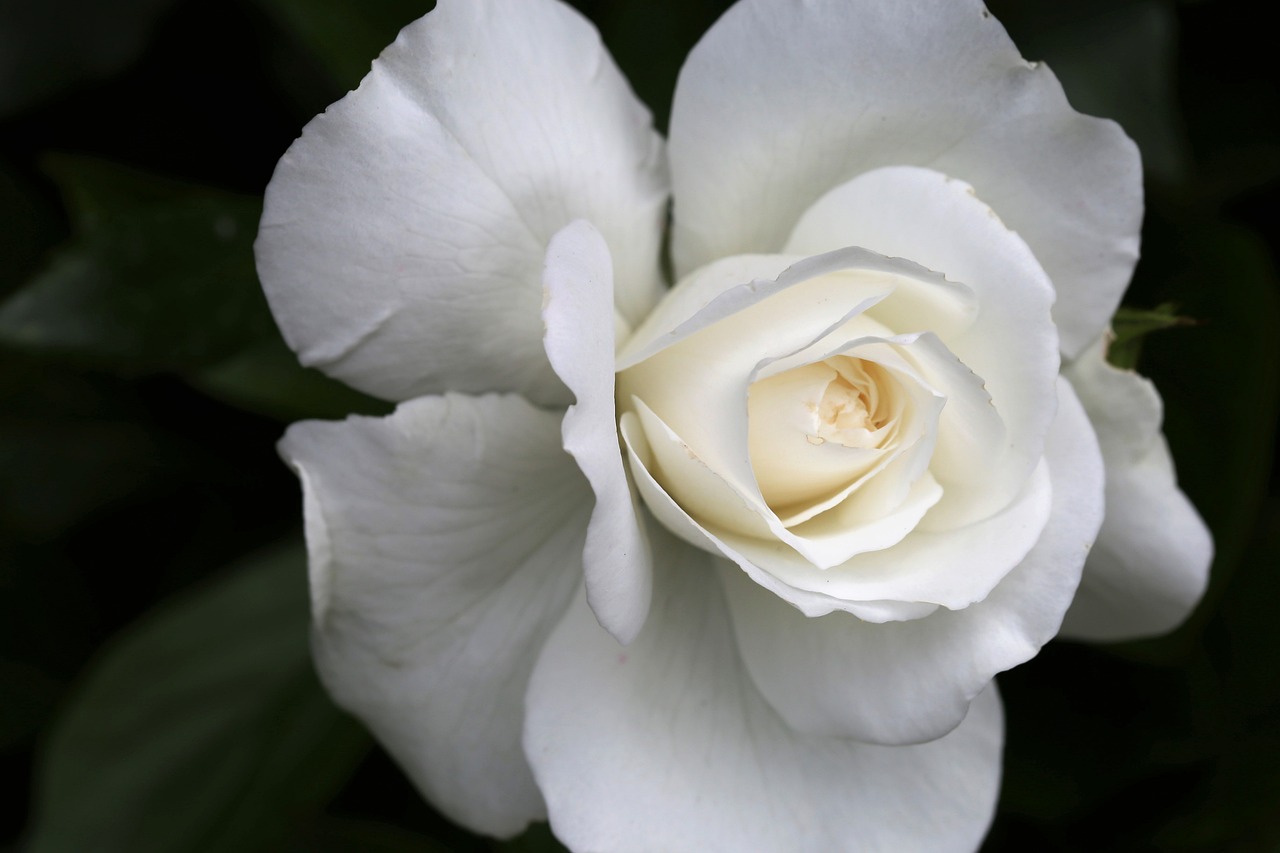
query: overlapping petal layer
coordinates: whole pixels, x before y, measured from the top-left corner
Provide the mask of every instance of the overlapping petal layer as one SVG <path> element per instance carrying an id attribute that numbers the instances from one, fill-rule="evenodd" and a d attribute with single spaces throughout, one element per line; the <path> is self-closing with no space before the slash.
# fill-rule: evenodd
<path id="1" fill-rule="evenodd" d="M 1065 353 L 1074 356 L 1101 331 L 1112 315 L 1136 263 L 1142 207 L 1141 170 L 1137 149 L 1116 124 L 1074 113 L 1049 68 L 1023 60 L 1002 27 L 978 0 L 927 0 L 905 7 L 897 0 L 809 0 L 743 0 L 728 10 L 694 48 L 681 71 L 672 111 L 669 146 L 675 199 L 673 243 L 677 272 L 683 274 L 716 258 L 737 254 L 780 251 L 805 210 L 831 189 L 865 172 L 884 166 L 919 165 L 968 182 L 1032 248 L 1060 294 L 1055 313 Z"/>
<path id="2" fill-rule="evenodd" d="M 565 450 L 573 456 L 591 484 L 595 499 L 584 555 L 584 577 L 587 599 L 600 622 L 620 643 L 629 643 L 640 630 L 648 610 L 652 586 L 651 558 L 638 503 L 626 475 L 618 442 L 614 396 L 615 325 L 611 257 L 601 235 L 586 221 L 578 221 L 561 230 L 550 242 L 543 278 L 545 291 L 543 312 L 546 350 L 550 363 L 577 401 L 565 414 L 562 429 Z"/>
<path id="3" fill-rule="evenodd" d="M 1056 406 L 1057 346 L 1049 311 L 1053 291 L 1024 243 L 997 222 L 963 187 L 926 170 L 897 170 L 883 175 L 927 194 L 941 194 L 943 211 L 960 208 L 953 244 L 966 247 L 961 268 L 978 276 L 979 285 L 958 284 L 920 266 L 859 249 L 840 249 L 793 263 L 791 256 L 741 256 L 710 264 L 679 284 L 619 353 L 619 401 L 624 413 L 622 427 L 638 488 L 656 514 L 686 540 L 730 557 L 771 590 L 813 617 L 839 608 L 873 621 L 919 618 L 938 604 L 957 610 L 983 598 L 1031 550 L 1050 513 L 1051 488 L 1042 464 L 1044 437 Z M 902 448 L 863 482 L 856 481 L 799 523 L 766 504 L 752 465 L 746 402 L 753 382 L 842 354 L 870 358 L 908 379 L 908 387 L 935 389 L 941 415 L 915 445 Z M 814 207 L 832 204 L 835 220 L 849 197 L 846 187 Z M 820 227 L 802 225 L 797 242 L 825 240 Z M 960 352 L 992 372 L 990 380 L 948 349 L 953 340 Z M 947 338 L 920 332 L 911 324 L 936 322 Z M 928 394 L 910 404 L 916 414 L 928 409 Z"/>
<path id="4" fill-rule="evenodd" d="M 570 401 L 543 354 L 539 312 L 544 251 L 553 234 L 574 219 L 588 217 L 607 238 L 619 264 L 617 300 L 620 313 L 634 324 L 646 314 L 659 294 L 658 255 L 668 182 L 661 140 L 589 23 L 560 3 L 517 0 L 442 0 L 435 11 L 404 30 L 357 89 L 314 120 L 281 160 L 267 192 L 257 251 L 259 273 L 281 330 L 302 361 L 369 393 L 395 401 L 443 391 L 517 391 L 542 404 Z"/>
<path id="5" fill-rule="evenodd" d="M 1102 521 L 1103 470 L 1087 417 L 1066 381 L 1059 384 L 1060 406 L 1045 449 L 1054 489 L 1050 520 L 1026 557 L 981 601 L 956 611 L 940 610 L 919 620 L 877 625 L 837 612 L 811 620 L 734 570 L 722 571 L 740 652 L 759 689 L 784 719 L 798 731 L 890 744 L 926 741 L 943 735 L 963 719 L 971 701 L 997 673 L 1030 659 L 1056 633 L 1075 591 L 1089 546 Z"/>
<path id="6" fill-rule="evenodd" d="M 536 657 L 578 584 L 591 495 L 586 483 L 561 446 L 560 415 L 539 410 L 515 396 L 450 395 L 408 401 L 386 419 L 352 418 L 340 423 L 304 422 L 292 426 L 279 449 L 302 480 L 313 605 L 313 650 L 317 668 L 331 695 L 370 727 L 425 795 L 452 818 L 478 831 L 507 836 L 546 813 L 520 747 L 525 688 Z"/>
<path id="7" fill-rule="evenodd" d="M 1132 372 L 1114 368 L 1105 362 L 1106 339 L 1100 339 L 1064 370 L 1084 404 L 1096 430 L 1106 466 L 1106 518 L 1090 556 L 1079 592 L 1063 626 L 1063 635 L 1082 639 L 1112 641 L 1150 636 L 1173 630 L 1188 616 L 1204 592 L 1213 551 L 1210 534 L 1193 506 L 1177 487 L 1172 459 L 1160 428 L 1163 415 L 1162 401 L 1151 382 Z"/>
<path id="8" fill-rule="evenodd" d="M 787 250 L 804 253 L 828 251 L 842 245 L 858 245 L 889 256 L 909 258 L 973 289 L 973 316 L 965 327 L 950 331 L 933 327 L 915 311 L 900 310 L 885 319 L 899 332 L 929 330 L 939 334 L 961 365 L 979 377 L 1006 427 L 1010 446 L 1001 459 L 986 453 L 949 452 L 944 445 L 945 462 L 958 467 L 946 479 L 949 491 L 945 504 L 930 517 L 934 527 L 976 519 L 998 507 L 1023 480 L 1041 456 L 1043 435 L 1054 409 L 1053 379 L 1059 368 L 1057 345 L 1059 331 L 1049 316 L 1055 290 L 1034 254 L 1019 235 L 1009 230 L 969 185 L 928 169 L 895 166 L 866 173 L 831 190 L 806 211 L 789 236 Z"/>
<path id="9" fill-rule="evenodd" d="M 1086 350 L 1058 381 L 1059 349 L 1074 358 L 1110 318 L 1135 260 L 1142 198 L 1135 149 L 1114 124 L 1074 114 L 1048 69 L 1024 62 L 978 0 L 741 0 L 700 42 L 681 75 L 672 121 L 677 289 L 664 296 L 657 268 L 668 184 L 662 143 L 588 22 L 557 0 L 440 0 L 436 12 L 405 30 L 358 89 L 313 122 L 281 162 L 268 193 L 257 255 L 265 289 L 285 335 L 302 359 L 365 391 L 404 402 L 392 417 L 294 425 L 280 448 L 303 482 L 319 670 L 337 700 L 363 718 L 431 801 L 471 829 L 506 836 L 545 814 L 568 846 L 585 850 L 974 849 L 989 822 L 1000 774 L 1001 713 L 991 676 L 1030 657 L 1057 631 L 1102 518 L 1102 466 L 1110 510 L 1066 626 L 1076 635 L 1108 639 L 1160 631 L 1179 621 L 1203 588 L 1208 538 L 1174 483 L 1153 389 Z M 785 442 L 788 394 L 819 408 L 834 374 L 870 399 L 892 398 L 892 437 L 773 459 L 751 443 L 753 417 Z M 760 418 L 749 414 L 753 387 L 778 394 Z"/>
<path id="10" fill-rule="evenodd" d="M 734 851 L 923 850 L 972 850 L 977 846 L 991 817 L 999 778 L 1003 715 L 993 686 L 975 700 L 964 723 L 946 737 L 920 746 L 883 747 L 798 733 L 786 724 L 760 695 L 740 659 L 724 597 L 712 569 L 713 556 L 683 546 L 663 530 L 654 529 L 655 599 L 648 624 L 631 646 L 623 650 L 611 642 L 580 598 L 550 639 L 530 682 L 525 744 L 537 780 L 546 797 L 553 831 L 570 849 L 619 851 L 664 850 Z"/>

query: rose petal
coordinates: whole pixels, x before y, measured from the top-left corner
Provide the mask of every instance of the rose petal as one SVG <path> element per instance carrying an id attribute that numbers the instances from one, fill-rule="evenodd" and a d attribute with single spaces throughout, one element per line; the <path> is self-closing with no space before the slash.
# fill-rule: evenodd
<path id="1" fill-rule="evenodd" d="M 752 536 L 771 537 L 770 510 L 758 498 L 741 492 L 708 466 L 670 426 L 658 416 L 641 400 L 637 398 L 632 401 L 635 411 L 624 416 L 638 423 L 643 434 L 650 457 L 645 467 L 652 473 L 661 472 L 663 489 L 680 499 L 681 506 L 695 512 L 701 522 Z"/>
<path id="2" fill-rule="evenodd" d="M 815 619 L 807 618 L 731 568 L 721 571 L 743 660 L 763 695 L 792 727 L 803 732 L 891 744 L 928 741 L 947 733 L 963 719 L 969 705 L 995 674 L 1030 659 L 1055 634 L 1076 588 L 1086 552 L 1102 521 L 1102 467 L 1098 447 L 1080 404 L 1064 380 L 1059 387 L 1061 403 L 1045 449 L 1053 485 L 1052 516 L 1028 556 L 983 600 L 959 611 L 941 610 L 920 620 L 874 625 L 838 612 Z"/>
<path id="3" fill-rule="evenodd" d="M 580 599 L 550 639 L 530 682 L 525 742 L 528 757 L 547 802 L 553 832 L 571 849 L 623 851 L 660 850 L 752 851 L 843 850 L 973 850 L 981 840 L 994 806 L 1000 772 L 1002 713 L 994 689 L 975 701 L 968 719 L 953 734 L 927 745 L 889 748 L 800 734 L 787 727 L 760 696 L 738 658 L 723 596 L 711 571 L 711 559 L 655 530 L 656 594 L 650 620 L 634 644 L 623 650 L 602 631 Z"/>
<path id="4" fill-rule="evenodd" d="M 660 138 L 590 25 L 568 6 L 548 0 L 442 0 L 435 11 L 405 29 L 357 89 L 310 123 L 279 164 L 267 192 L 257 251 L 259 273 L 277 321 L 302 361 L 369 393 L 397 401 L 442 391 L 518 391 L 540 403 L 562 403 L 569 399 L 542 352 L 539 285 L 545 245 L 559 228 L 577 218 L 591 218 L 618 254 L 618 310 L 635 324 L 661 293 L 657 262 L 667 185 Z"/>
<path id="5" fill-rule="evenodd" d="M 1042 455 L 1043 437 L 1054 411 L 1053 379 L 1059 371 L 1057 331 L 1051 319 L 1054 289 L 1029 248 L 1018 235 L 1008 230 L 968 185 L 927 169 L 896 167 L 868 172 L 830 191 L 805 212 L 789 240 L 788 251 L 817 252 L 853 243 L 888 255 L 906 257 L 974 288 L 977 312 L 967 329 L 941 336 L 961 370 L 977 375 L 1004 426 L 996 430 L 983 428 L 976 437 L 995 436 L 1007 447 L 998 458 L 987 452 L 951 452 L 944 446 L 937 475 L 953 489 L 933 519 L 940 524 L 945 514 L 951 524 L 980 517 L 1003 505 Z M 885 320 L 881 316 L 891 305 L 877 308 L 877 316 L 900 333 L 922 330 L 910 316 Z M 950 429 L 943 434 L 958 437 L 964 430 Z M 949 403 L 950 417 L 955 421 L 954 405 Z"/>
<path id="6" fill-rule="evenodd" d="M 766 506 L 749 459 L 745 471 L 728 452 L 740 445 L 744 424 L 735 424 L 723 414 L 730 397 L 717 389 L 713 371 L 730 358 L 715 356 L 717 344 L 738 338 L 733 317 L 709 345 L 703 337 L 693 341 L 705 347 L 706 357 L 692 356 L 688 362 L 651 359 L 622 380 L 624 392 L 632 387 L 657 399 L 687 429 L 704 427 L 707 421 L 720 421 L 727 432 L 719 440 L 704 429 L 694 435 L 697 444 L 687 440 L 638 396 L 632 396 L 632 407 L 652 460 L 646 463 L 650 474 L 661 478 L 661 489 L 715 536 L 736 534 L 784 543 L 820 570 L 838 565 L 858 553 L 891 547 L 914 529 L 942 495 L 942 489 L 926 469 L 933 448 L 939 409 L 944 401 L 929 388 L 912 388 L 914 432 L 905 445 L 874 469 L 867 484 L 851 484 L 833 497 L 825 512 L 789 529 L 773 507 Z M 905 339 L 861 338 L 831 353 L 818 354 L 816 360 L 847 351 L 892 365 L 896 371 L 908 367 L 889 352 L 876 353 L 891 343 L 908 343 Z M 791 358 L 765 360 L 742 381 L 720 376 L 724 384 L 743 393 L 773 362 L 790 363 Z M 662 387 L 661 378 L 682 367 L 684 386 Z M 822 302 L 839 305 L 835 297 Z M 677 357 L 689 354 L 670 350 Z"/>
<path id="7" fill-rule="evenodd" d="M 543 312 L 546 354 L 556 372 L 578 401 L 565 414 L 562 429 L 564 444 L 590 482 L 596 498 L 587 535 L 583 561 L 587 599 L 600 622 L 620 643 L 629 643 L 641 629 L 648 610 L 652 585 L 651 555 L 637 513 L 638 501 L 627 479 L 619 447 L 614 399 L 614 303 L 610 252 L 598 231 L 586 221 L 575 222 L 558 232 L 549 245 L 543 279 L 546 294 Z"/>
<path id="8" fill-rule="evenodd" d="M 817 584 L 813 589 L 791 586 L 758 565 L 753 559 L 768 558 L 776 551 L 786 551 L 786 559 L 804 561 L 796 552 L 776 540 L 771 543 L 749 537 L 738 537 L 729 545 L 729 534 L 722 530 L 713 530 L 692 518 L 653 477 L 656 455 L 635 412 L 628 412 L 621 417 L 620 429 L 628 454 L 628 461 L 638 490 L 654 517 L 668 530 L 687 543 L 712 554 L 721 554 L 739 565 L 753 580 L 810 616 L 824 615 L 839 609 L 869 621 L 878 622 L 917 619 L 932 613 L 939 605 L 929 603 L 894 600 L 849 600 L 826 594 Z M 760 552 L 749 558 L 742 551 L 753 546 Z M 821 572 L 805 561 L 812 571 Z"/>
<path id="9" fill-rule="evenodd" d="M 1086 566 L 1079 592 L 1063 626 L 1064 636 L 1099 641 L 1126 640 L 1166 633 L 1179 625 L 1190 613 L 1205 591 L 1214 546 L 1208 530 L 1191 503 L 1178 488 L 1172 459 L 1160 429 L 1164 406 L 1153 384 L 1135 373 L 1114 368 L 1105 361 L 1105 341 L 1099 340 L 1065 370 L 1096 428 L 1106 468 L 1106 519 Z"/>
<path id="10" fill-rule="evenodd" d="M 1021 442 L 1013 441 L 980 376 L 962 362 L 932 333 L 919 333 L 888 338 L 860 338 L 828 351 L 823 348 L 839 336 L 828 336 L 812 346 L 767 368 L 770 373 L 779 366 L 829 358 L 836 354 L 848 354 L 879 362 L 910 379 L 917 414 L 941 409 L 926 420 L 938 423 L 936 429 L 931 427 L 926 441 L 919 442 L 903 492 L 926 465 L 947 491 L 940 501 L 934 503 L 922 528 L 929 531 L 952 529 L 984 518 L 1007 506 L 1023 487 L 1030 471 L 1024 452 L 1031 440 L 1024 434 Z M 868 314 L 883 316 L 882 307 L 900 305 L 903 300 L 890 297 L 869 309 Z M 851 504 L 840 511 L 850 513 L 849 521 L 866 510 Z M 885 488 L 885 478 L 878 474 L 870 484 L 873 490 Z M 849 555 L 839 559 L 818 561 L 828 566 L 845 561 Z M 1056 405 L 1056 398 L 1043 402 L 1050 414 Z M 1056 371 L 1040 379 L 1050 385 L 1056 377 Z M 1037 390 L 1026 389 L 1026 397 L 1041 398 Z M 1043 436 L 1033 440 L 1038 450 L 1043 445 Z M 1037 416 L 1047 428 L 1049 417 Z M 837 528 L 847 528 L 849 524 L 837 522 Z"/>
<path id="11" fill-rule="evenodd" d="M 966 329 L 977 310 L 973 292 L 966 285 L 944 279 L 943 275 L 901 258 L 890 258 L 851 245 L 810 257 L 794 255 L 745 255 L 722 258 L 694 272 L 680 282 L 660 302 L 619 351 L 617 369 L 623 371 L 721 321 L 734 316 L 795 285 L 845 270 L 865 270 L 873 275 L 862 281 L 844 277 L 833 295 L 840 296 L 840 305 L 857 306 L 860 298 L 877 300 L 891 294 L 906 300 L 899 310 L 915 317 L 917 323 L 935 331 L 942 327 L 951 330 Z M 806 323 L 831 322 L 841 317 L 828 301 L 797 308 Z M 772 340 L 785 338 L 772 328 L 777 324 L 758 323 L 758 331 Z"/>
<path id="12" fill-rule="evenodd" d="M 962 609 L 986 597 L 1030 552 L 1050 518 L 1052 489 L 1046 466 L 1042 463 L 1028 480 L 1022 492 L 1002 511 L 965 527 L 936 532 L 918 528 L 890 548 L 857 554 L 843 564 L 821 570 L 779 541 L 753 540 L 730 532 L 715 531 L 728 547 L 790 588 L 824 593 L 841 604 L 826 610 L 803 608 L 808 615 L 821 615 L 834 609 L 848 610 L 868 620 L 844 603 L 887 600 L 933 604 L 952 609 Z"/>
<path id="13" fill-rule="evenodd" d="M 560 417 L 514 397 L 451 395 L 411 400 L 386 419 L 352 418 L 340 423 L 304 422 L 291 426 L 279 449 L 303 482 L 314 619 L 313 649 L 318 672 L 336 701 L 366 722 L 423 793 L 451 818 L 477 831 L 509 837 L 545 811 L 520 747 L 524 690 L 538 650 L 568 603 L 578 578 L 591 495 L 571 460 L 560 451 Z"/>
<path id="14" fill-rule="evenodd" d="M 1141 168 L 1137 149 L 1115 123 L 1076 114 L 1070 107 L 1048 67 L 1023 61 L 1003 29 L 978 0 L 935 0 L 914 4 L 908 17 L 896 0 L 856 3 L 828 0 L 802 4 L 747 0 L 732 7 L 695 46 L 680 74 L 672 111 L 669 148 L 675 192 L 673 250 L 679 275 L 726 255 L 780 251 L 803 212 L 826 192 L 862 173 L 887 165 L 923 165 L 968 182 L 1031 247 L 1061 294 L 1058 314 L 1064 352 L 1073 356 L 1100 332 L 1114 311 L 1136 263 L 1142 208 Z"/>
<path id="15" fill-rule="evenodd" d="M 750 461 L 747 415 L 748 387 L 763 369 L 834 335 L 844 343 L 861 336 L 885 333 L 885 328 L 860 316 L 880 300 L 901 298 L 928 305 L 940 316 L 963 313 L 968 290 L 905 260 L 887 258 L 854 247 L 800 260 L 778 256 L 727 259 L 707 267 L 680 284 L 635 333 L 618 357 L 618 392 L 624 408 L 633 397 L 643 400 L 715 474 L 723 479 L 751 505 L 764 506 Z"/>
<path id="16" fill-rule="evenodd" d="M 844 335 L 860 322 L 847 324 L 792 355 L 766 361 L 754 372 L 749 390 L 749 434 L 756 477 L 762 479 L 762 469 L 781 482 L 795 479 L 795 473 L 814 467 L 828 475 L 839 475 L 841 467 L 818 461 L 833 442 L 824 440 L 814 447 L 812 431 L 821 400 L 792 395 L 769 399 L 773 412 L 756 412 L 755 397 L 760 387 L 774 385 L 780 380 L 820 367 L 848 379 L 854 372 L 853 361 L 881 369 L 874 395 L 889 400 L 890 418 L 883 430 L 879 464 L 865 467 L 868 483 L 856 483 L 804 509 L 794 499 L 784 515 L 807 519 L 839 503 L 849 494 L 884 485 L 883 468 L 909 455 L 906 480 L 887 490 L 888 508 L 899 503 L 914 480 L 927 468 L 933 451 L 939 417 L 946 398 L 922 378 L 915 365 L 904 356 L 904 350 L 917 342 L 920 336 L 869 335 L 848 340 Z M 773 429 L 772 446 L 755 440 L 759 420 L 781 416 L 791 423 L 785 431 Z M 801 458 L 817 451 L 818 458 Z M 779 470 L 767 472 L 771 466 L 779 466 Z M 875 329 L 874 321 L 864 325 Z"/>

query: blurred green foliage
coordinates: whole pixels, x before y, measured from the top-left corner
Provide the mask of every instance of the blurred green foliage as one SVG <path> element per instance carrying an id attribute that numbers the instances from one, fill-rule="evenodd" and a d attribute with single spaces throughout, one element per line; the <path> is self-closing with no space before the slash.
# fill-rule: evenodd
<path id="1" fill-rule="evenodd" d="M 1133 370 L 1137 368 L 1142 345 L 1147 335 L 1157 331 L 1195 325 L 1195 319 L 1178 315 L 1173 303 L 1165 303 L 1152 309 L 1140 309 L 1121 307 L 1116 313 L 1111 323 L 1114 338 L 1109 345 L 1106 354 L 1108 362 L 1117 367 Z"/>
<path id="2" fill-rule="evenodd" d="M 262 205 L 258 199 L 176 184 L 95 161 L 56 158 L 47 167 L 63 194 L 72 222 L 73 239 L 59 249 L 44 270 L 0 305 L 0 344 L 30 352 L 54 354 L 97 367 L 108 367 L 129 373 L 183 368 L 213 363 L 274 332 L 254 270 L 251 247 Z"/>
<path id="3" fill-rule="evenodd" d="M 34 853 L 76 850 L 113 851 L 250 851 L 272 848 L 337 792 L 367 748 L 368 734 L 329 702 L 310 668 L 306 590 L 297 580 L 305 573 L 305 555 L 299 544 L 256 556 L 217 580 L 200 585 L 161 605 L 102 649 L 51 730 L 37 780 L 38 804 L 28 849 Z"/>
<path id="4" fill-rule="evenodd" d="M 134 0 L 109 5 L 55 0 L 0 9 L 0 31 L 21 48 L 0 55 L 0 700 L 0 770 L 22 795 L 0 805 L 0 849 L 79 850 L 538 851 L 559 849 L 545 826 L 507 844 L 478 839 L 451 825 L 424 804 L 386 755 L 328 703 L 307 667 L 305 581 L 297 546 L 298 489 L 272 449 L 288 420 L 387 412 L 391 408 L 297 365 L 273 324 L 254 275 L 252 248 L 261 195 L 275 162 L 311 115 L 358 84 L 372 58 L 431 0 Z M 1265 850 L 1280 843 L 1280 648 L 1280 491 L 1274 457 L 1280 366 L 1276 265 L 1280 252 L 1280 85 L 1268 29 L 1246 0 L 992 0 L 990 6 L 1029 58 L 1048 61 L 1078 109 L 1118 120 L 1143 148 L 1149 197 L 1142 260 L 1116 327 L 1112 359 L 1152 377 L 1166 400 L 1166 429 L 1183 485 L 1214 530 L 1218 554 L 1206 600 L 1187 625 L 1168 638 L 1106 647 L 1053 643 L 1033 663 L 1001 676 L 1008 726 L 1005 786 L 987 850 Z M 682 58 L 728 0 L 578 0 L 663 129 Z"/>

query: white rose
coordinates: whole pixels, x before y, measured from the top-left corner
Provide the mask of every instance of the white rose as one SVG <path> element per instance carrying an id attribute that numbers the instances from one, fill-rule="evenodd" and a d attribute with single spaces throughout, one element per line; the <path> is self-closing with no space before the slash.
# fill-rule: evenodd
<path id="1" fill-rule="evenodd" d="M 1202 523 L 1176 487 L 1151 386 L 1103 364 L 1100 343 L 1136 260 L 1142 196 L 1137 150 L 1114 124 L 1074 113 L 1048 69 L 1024 62 L 986 9 L 968 0 L 741 0 L 697 45 L 682 70 L 665 147 L 588 23 L 555 0 L 441 0 L 437 10 L 405 30 L 358 89 L 313 122 L 281 161 L 269 188 L 257 250 L 263 284 L 284 334 L 304 362 L 400 406 L 391 417 L 293 425 L 280 448 L 303 482 L 318 671 L 337 700 L 363 718 L 434 805 L 473 830 L 507 837 L 542 817 L 573 850 L 932 850 L 976 848 L 990 820 L 999 783 L 1003 720 L 992 676 L 1033 656 L 1064 624 L 1076 636 L 1112 639 L 1168 629 L 1184 617 L 1203 589 L 1210 548 Z M 669 191 L 676 287 L 665 290 L 658 264 Z"/>

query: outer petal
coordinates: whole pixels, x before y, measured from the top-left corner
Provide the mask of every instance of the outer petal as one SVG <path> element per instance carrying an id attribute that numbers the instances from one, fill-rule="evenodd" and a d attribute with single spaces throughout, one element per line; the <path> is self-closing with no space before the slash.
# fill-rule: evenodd
<path id="1" fill-rule="evenodd" d="M 1087 549 L 1102 521 L 1103 474 L 1099 450 L 1083 410 L 1066 381 L 1060 382 L 1060 411 L 1048 438 L 1046 453 L 1053 485 L 1053 515 L 1030 554 L 984 600 L 960 611 L 941 610 L 915 621 L 873 625 L 839 612 L 814 619 L 807 618 L 732 569 L 721 571 L 743 659 L 761 691 L 789 724 L 800 731 L 886 743 L 913 743 L 937 738 L 959 724 L 973 699 L 997 673 L 1030 659 L 1057 631 L 1077 585 Z"/>
<path id="2" fill-rule="evenodd" d="M 1096 429 L 1106 466 L 1106 518 L 1086 567 L 1079 592 L 1062 628 L 1065 636 L 1091 640 L 1122 640 L 1162 634 L 1172 630 L 1186 618 L 1203 594 L 1213 553 L 1211 536 L 1191 503 L 1177 487 L 1172 459 L 1160 429 L 1164 409 L 1159 394 L 1149 381 L 1132 372 L 1116 369 L 1105 361 L 1105 340 L 1100 340 L 1064 371 L 1080 396 Z"/>
<path id="3" fill-rule="evenodd" d="M 836 851 L 971 850 L 977 848 L 993 810 L 1000 772 L 1002 716 L 994 690 L 977 699 L 966 722 L 946 738 L 920 746 L 888 748 L 799 734 L 782 722 L 756 690 L 739 660 L 723 596 L 711 572 L 711 557 L 671 541 L 664 532 L 653 531 L 658 570 L 653 613 L 637 641 L 625 650 L 611 642 L 582 603 L 572 608 L 547 645 L 529 686 L 525 748 L 547 802 L 553 832 L 572 849 L 622 851 Z"/>
<path id="4" fill-rule="evenodd" d="M 480 832 L 511 836 L 545 811 L 521 750 L 522 696 L 538 650 L 562 614 L 577 581 L 591 495 L 579 473 L 560 449 L 560 418 L 512 396 L 472 398 L 452 395 L 410 401 L 386 419 L 352 418 L 340 423 L 306 422 L 291 426 L 280 449 L 303 483 L 314 620 L 313 649 L 319 673 L 335 700 L 364 720 L 428 798 L 457 821 Z"/>
<path id="5" fill-rule="evenodd" d="M 546 351 L 551 364 L 578 401 L 565 414 L 562 429 L 565 449 L 573 456 L 591 484 L 597 499 L 587 534 L 584 563 L 587 600 L 603 626 L 623 644 L 631 642 L 642 626 L 648 611 L 652 586 L 651 554 L 637 513 L 638 503 L 626 475 L 620 451 L 614 399 L 614 323 L 613 286 L 609 251 L 598 231 L 583 220 L 564 228 L 550 243 L 544 275 L 545 303 L 543 311 Z"/>
<path id="6" fill-rule="evenodd" d="M 268 190 L 257 250 L 259 273 L 282 332 L 303 361 L 370 393 L 398 401 L 438 391 L 520 391 L 539 403 L 568 400 L 541 350 L 540 281 L 545 245 L 559 228 L 576 218 L 589 217 L 617 249 L 619 309 L 634 324 L 661 292 L 657 261 L 667 181 L 660 139 L 590 25 L 575 12 L 555 0 L 441 0 L 434 12 L 404 30 L 357 89 L 311 123 L 281 160 Z"/>
<path id="7" fill-rule="evenodd" d="M 920 0 L 907 6 L 897 0 L 851 3 L 840 0 L 743 0 L 730 9 L 693 49 L 681 73 L 673 106 L 669 146 L 676 199 L 673 242 L 677 271 L 683 273 L 714 258 L 740 253 L 778 251 L 803 212 L 825 192 L 861 173 L 886 165 L 923 165 L 968 182 L 1026 240 L 1064 298 L 1058 314 L 1065 352 L 1074 355 L 1105 326 L 1126 286 L 1136 260 L 1142 208 L 1141 171 L 1137 149 L 1115 124 L 1073 112 L 1048 67 L 1024 62 L 1002 28 L 978 0 Z"/>

